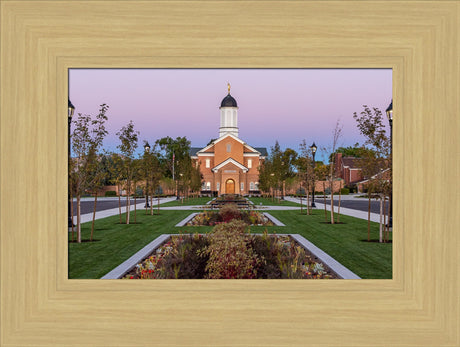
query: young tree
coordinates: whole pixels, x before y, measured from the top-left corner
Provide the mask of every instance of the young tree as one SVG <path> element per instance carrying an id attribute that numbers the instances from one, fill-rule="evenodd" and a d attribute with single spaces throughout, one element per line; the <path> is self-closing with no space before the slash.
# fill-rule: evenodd
<path id="1" fill-rule="evenodd" d="M 134 161 L 134 153 L 138 146 L 138 139 L 139 131 L 135 131 L 132 119 L 127 125 L 122 127 L 120 131 L 115 134 L 119 137 L 121 143 L 117 147 L 120 151 L 123 156 L 123 165 L 125 180 L 125 186 L 127 195 L 126 212 L 126 224 L 129 224 L 130 218 L 130 198 L 132 191 L 132 181 L 134 173 L 134 168 L 135 164 Z"/>
<path id="2" fill-rule="evenodd" d="M 124 179 L 123 160 L 121 156 L 117 153 L 111 153 L 109 156 L 109 160 L 107 161 L 110 180 L 109 183 L 117 186 L 118 198 L 119 219 L 119 223 L 122 224 L 121 200 L 122 188 L 122 183 Z"/>
<path id="3" fill-rule="evenodd" d="M 160 181 L 163 177 L 163 169 L 160 164 L 159 155 L 155 144 L 154 147 L 149 149 L 145 151 L 142 157 L 143 165 L 143 177 L 145 180 L 148 187 L 147 193 L 150 197 L 150 212 L 153 216 L 153 196 L 157 189 L 159 185 Z M 157 214 L 159 214 L 159 198 L 158 203 Z"/>
<path id="4" fill-rule="evenodd" d="M 81 196 L 91 184 L 90 183 L 95 165 L 94 163 L 97 159 L 97 153 L 102 144 L 104 138 L 108 133 L 105 128 L 105 123 L 107 119 L 106 113 L 109 107 L 108 105 L 102 103 L 98 114 L 93 118 L 89 115 L 79 114 L 77 119 L 74 121 L 75 127 L 71 135 L 72 143 L 72 150 L 75 156 L 75 191 L 77 199 L 77 242 L 81 243 Z"/>
<path id="5" fill-rule="evenodd" d="M 389 136 L 386 135 L 386 131 L 383 119 L 382 112 L 377 108 L 371 108 L 366 105 L 363 105 L 364 110 L 359 115 L 355 112 L 353 117 L 357 121 L 357 125 L 362 135 L 366 138 L 365 145 L 371 146 L 369 150 L 363 156 L 363 175 L 368 178 L 368 182 L 367 186 L 369 199 L 368 226 L 368 240 L 370 240 L 370 199 L 373 192 L 378 193 L 381 203 L 385 203 L 387 194 L 391 193 L 391 145 Z M 384 172 L 390 177 L 389 181 L 386 178 Z M 381 231 L 379 241 L 382 242 L 382 233 Z"/>
<path id="6" fill-rule="evenodd" d="M 165 176 L 172 178 L 175 182 L 177 188 L 179 183 L 183 183 L 182 177 L 187 174 L 187 170 L 189 170 L 191 165 L 190 148 L 191 143 L 187 139 L 186 137 L 177 137 L 175 140 L 168 136 L 160 139 L 156 141 L 156 145 L 158 145 L 160 149 L 160 163 L 163 168 L 165 168 Z M 176 188 L 176 194 L 178 197 L 178 192 Z"/>
<path id="7" fill-rule="evenodd" d="M 88 181 L 87 190 L 94 196 L 93 211 L 92 223 L 91 228 L 90 241 L 94 240 L 93 239 L 95 223 L 95 219 L 97 204 L 97 200 L 98 190 L 102 187 L 103 183 L 104 173 L 102 170 L 102 166 L 94 149 L 91 149 L 88 156 L 90 164 L 88 167 Z"/>
<path id="8" fill-rule="evenodd" d="M 330 197 L 331 202 L 330 211 L 331 224 L 335 224 L 334 217 L 334 190 L 335 166 L 335 156 L 333 155 L 330 161 L 329 168 L 329 172 L 328 176 L 330 189 L 331 193 L 331 199 Z M 342 129 L 343 127 L 338 120 L 334 129 L 333 134 L 333 139 L 331 147 L 329 151 L 331 154 L 335 153 L 337 148 L 339 139 L 341 136 Z"/>
<path id="9" fill-rule="evenodd" d="M 74 213 L 73 210 L 74 210 L 73 201 L 74 196 L 76 196 L 76 184 L 77 180 L 76 169 L 76 160 L 72 158 L 70 158 L 69 163 L 69 181 L 70 203 L 70 212 L 72 224 L 71 222 L 72 243 L 76 239 L 74 238 L 75 226 L 73 222 Z"/>
<path id="10" fill-rule="evenodd" d="M 310 147 L 307 145 L 304 139 L 300 145 L 300 155 L 297 160 L 297 171 L 300 179 L 304 184 L 306 193 L 307 201 L 307 215 L 310 215 L 310 208 L 309 197 L 310 189 L 314 189 L 313 184 L 315 180 L 315 171 L 313 165 L 313 159 Z"/>

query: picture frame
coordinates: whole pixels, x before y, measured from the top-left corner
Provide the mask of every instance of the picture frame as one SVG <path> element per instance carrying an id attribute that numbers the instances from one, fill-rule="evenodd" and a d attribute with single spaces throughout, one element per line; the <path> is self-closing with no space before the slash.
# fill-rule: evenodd
<path id="1" fill-rule="evenodd" d="M 1 6 L 1 201 L 1 346 L 84 346 L 124 345 L 129 346 L 284 346 L 459 346 L 458 228 L 455 218 L 459 207 L 458 171 L 459 47 L 460 3 L 453 1 L 340 1 L 260 1 L 256 2 L 204 1 L 183 2 L 179 1 L 2 1 Z M 67 280 L 67 122 L 68 68 L 92 68 L 250 67 L 281 68 L 393 68 L 393 133 L 393 209 L 393 279 L 352 281 L 240 280 L 163 280 L 159 281 Z"/>

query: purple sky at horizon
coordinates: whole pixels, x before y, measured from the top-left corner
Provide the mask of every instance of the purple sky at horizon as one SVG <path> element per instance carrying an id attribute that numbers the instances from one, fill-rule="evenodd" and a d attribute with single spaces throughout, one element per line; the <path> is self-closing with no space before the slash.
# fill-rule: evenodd
<path id="1" fill-rule="evenodd" d="M 119 141 L 115 133 L 132 119 L 136 129 L 140 131 L 138 153 L 145 139 L 152 145 L 159 138 L 167 136 L 173 137 L 186 136 L 191 142 L 192 147 L 204 147 L 210 139 L 218 137 L 220 118 L 219 108 L 221 101 L 227 94 L 227 82 L 231 83 L 231 94 L 238 102 L 238 115 L 239 137 L 253 147 L 266 147 L 268 151 L 278 140 L 282 149 L 289 147 L 298 150 L 303 138 L 309 146 L 314 141 L 319 148 L 332 146 L 332 136 L 337 120 L 343 125 L 342 136 L 339 141 L 339 146 L 351 146 L 358 142 L 363 144 L 364 138 L 359 134 L 352 112 L 361 112 L 364 105 L 379 108 L 383 113 L 392 99 L 392 69 L 69 69 L 69 97 L 75 107 L 75 118 L 78 113 L 96 115 L 100 104 L 109 104 L 107 128 L 109 133 L 104 142 L 104 149 L 115 151 Z M 325 157 L 324 153 L 318 152 L 318 161 Z"/>

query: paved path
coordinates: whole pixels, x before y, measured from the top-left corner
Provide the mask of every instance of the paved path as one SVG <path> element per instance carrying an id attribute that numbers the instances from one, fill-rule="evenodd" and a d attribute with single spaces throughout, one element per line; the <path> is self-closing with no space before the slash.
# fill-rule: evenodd
<path id="1" fill-rule="evenodd" d="M 98 197 L 97 201 L 96 210 L 97 212 L 100 211 L 118 208 L 119 200 L 118 202 L 118 197 Z M 80 203 L 81 213 L 82 214 L 92 213 L 94 208 L 94 196 L 89 198 L 82 198 Z M 126 206 L 126 197 L 122 197 L 120 201 L 122 208 Z M 73 210 L 74 216 L 77 213 L 76 198 L 74 198 Z M 141 203 L 145 203 L 145 198 L 138 198 L 136 202 L 139 204 Z M 134 199 L 130 199 L 132 206 L 134 203 Z"/>
<path id="2" fill-rule="evenodd" d="M 341 206 L 346 208 L 350 208 L 355 210 L 359 210 L 367 212 L 368 210 L 368 198 L 359 198 L 354 195 L 342 195 L 341 200 Z M 371 212 L 379 214 L 380 210 L 380 201 L 373 199 L 371 201 Z M 321 197 L 315 197 L 315 204 L 318 202 L 323 204 L 325 200 Z M 338 196 L 334 194 L 334 205 L 336 205 L 338 201 Z M 330 206 L 330 199 L 326 197 L 326 204 Z M 387 209 L 388 207 L 388 201 L 387 203 Z"/>
<path id="3" fill-rule="evenodd" d="M 118 202 L 118 198 L 116 198 L 116 208 L 105 209 L 96 212 L 96 218 L 94 219 L 99 219 L 104 218 L 115 215 L 119 214 Z M 81 216 L 81 223 L 92 221 L 93 214 L 92 212 L 83 214 Z M 160 204 L 176 200 L 176 197 L 170 197 L 166 198 L 160 198 Z M 145 199 L 143 202 L 136 205 L 136 209 L 144 211 Z M 126 207 L 122 207 L 122 213 L 126 213 Z M 129 210 L 134 211 L 134 203 Z M 73 220 L 76 225 L 76 216 L 74 216 Z"/>
<path id="4" fill-rule="evenodd" d="M 105 208 L 96 212 L 96 219 L 99 219 L 119 214 L 118 202 L 118 198 L 101 198 L 104 202 L 113 204 L 117 207 Z M 350 197 L 342 198 L 342 201 L 340 211 L 341 214 L 367 220 L 368 216 L 367 210 L 360 210 L 344 207 L 346 201 L 350 201 L 354 198 Z M 257 205 L 255 209 L 260 211 L 277 210 L 299 210 L 301 207 L 291 206 L 277 206 L 279 205 L 270 206 L 266 205 L 262 206 Z M 203 209 L 203 205 L 186 205 L 178 206 L 161 207 L 162 210 L 199 210 Z M 81 223 L 92 221 L 92 212 L 81 214 Z M 378 223 L 380 219 L 379 213 L 371 213 L 371 221 Z M 176 197 L 160 198 L 160 204 L 176 200 Z M 291 197 L 285 197 L 285 200 L 300 204 L 300 199 Z M 324 204 L 315 199 L 316 209 L 324 209 Z M 145 200 L 144 200 L 136 205 L 138 210 L 144 210 Z M 330 204 L 326 204 L 326 210 L 330 212 Z M 122 205 L 122 214 L 126 211 L 125 205 Z M 338 208 L 336 204 L 333 211 L 337 212 Z M 134 209 L 134 203 L 131 207 L 132 212 Z M 76 225 L 76 216 L 74 216 L 74 222 Z M 92 203 L 92 201 L 87 200 L 88 203 Z"/>
<path id="5" fill-rule="evenodd" d="M 368 218 L 368 212 L 366 211 L 357 210 L 348 208 L 344 208 L 342 204 L 341 203 L 340 214 L 342 215 L 346 215 L 358 218 L 367 220 Z M 376 213 L 371 213 L 371 221 L 379 223 L 380 219 L 380 215 Z M 291 197 L 285 197 L 285 200 L 293 202 L 300 203 L 300 199 Z M 322 209 L 324 209 L 324 204 L 318 202 L 315 198 L 315 202 L 316 208 L 317 210 Z M 330 212 L 331 208 L 330 205 L 326 204 L 326 210 Z M 335 203 L 334 206 L 334 212 L 338 212 L 338 207 Z"/>

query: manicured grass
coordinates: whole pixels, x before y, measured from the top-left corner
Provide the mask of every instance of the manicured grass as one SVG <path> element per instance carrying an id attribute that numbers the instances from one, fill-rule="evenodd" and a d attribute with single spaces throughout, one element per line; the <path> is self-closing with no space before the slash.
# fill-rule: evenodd
<path id="1" fill-rule="evenodd" d="M 175 200 L 167 203 L 161 204 L 160 203 L 160 208 L 164 206 L 165 207 L 172 206 L 176 206 L 195 205 L 204 205 L 212 199 L 208 197 L 196 197 L 198 198 L 194 198 L 184 199 L 183 203 L 181 203 L 181 200 Z"/>
<path id="2" fill-rule="evenodd" d="M 292 206 L 299 207 L 300 209 L 300 204 L 293 202 L 285 200 L 281 200 L 275 199 L 273 200 L 269 198 L 259 197 L 252 197 L 248 199 L 253 202 L 256 205 L 260 205 L 262 202 L 262 205 L 269 206 Z M 305 205 L 305 200 L 304 203 Z"/>
<path id="3" fill-rule="evenodd" d="M 191 213 L 191 211 L 173 210 L 160 211 L 160 215 L 145 215 L 144 211 L 137 211 L 137 224 L 119 224 L 119 216 L 117 215 L 98 220 L 96 220 L 94 236 L 95 242 L 69 243 L 69 278 L 99 278 L 101 277 L 127 259 L 161 234 L 168 233 L 179 233 L 182 228 L 176 228 L 175 225 Z M 91 222 L 82 224 L 82 241 L 88 241 L 90 234 Z M 211 227 L 199 227 L 201 232 L 206 231 L 211 229 Z M 131 212 L 131 221 L 134 221 L 134 214 Z M 71 233 L 69 233 L 69 240 L 71 240 Z M 123 213 L 123 221 L 126 219 Z"/>
<path id="4" fill-rule="evenodd" d="M 284 223 L 286 227 L 270 226 L 272 227 L 256 226 L 250 226 L 251 233 L 260 233 L 266 230 L 271 233 L 295 233 L 303 236 L 362 278 L 392 278 L 392 243 L 382 244 L 376 242 L 367 242 L 367 221 L 347 216 L 340 216 L 340 221 L 344 223 L 332 225 L 324 223 L 324 212 L 320 210 L 314 210 L 312 215 L 301 214 L 300 210 L 278 211 L 273 210 L 268 212 Z M 190 233 L 198 232 L 203 233 L 211 231 L 213 227 L 187 227 L 175 228 L 176 224 L 193 212 L 184 210 L 162 210 L 159 215 L 145 215 L 143 211 L 137 213 L 137 224 L 120 224 L 118 215 L 102 219 L 96 221 L 95 242 L 69 243 L 69 278 L 100 278 L 161 234 L 185 232 Z M 91 223 L 83 223 L 82 228 L 82 240 L 89 239 Z M 378 223 L 371 223 L 371 240 L 378 240 Z"/>
<path id="5" fill-rule="evenodd" d="M 344 224 L 325 224 L 324 211 L 318 210 L 313 210 L 312 215 L 300 214 L 300 211 L 290 210 L 292 211 L 270 211 L 269 213 L 286 225 L 286 227 L 266 227 L 270 232 L 275 231 L 278 233 L 295 233 L 301 235 L 334 258 L 343 265 L 348 268 L 362 278 L 383 279 L 392 279 L 392 243 L 378 243 L 379 233 L 379 224 L 371 221 L 371 231 L 370 238 L 375 242 L 367 242 L 367 221 L 344 215 L 340 215 L 340 221 Z M 252 232 L 257 232 L 256 227 L 251 227 Z M 390 241 L 392 236 L 390 232 Z"/>

